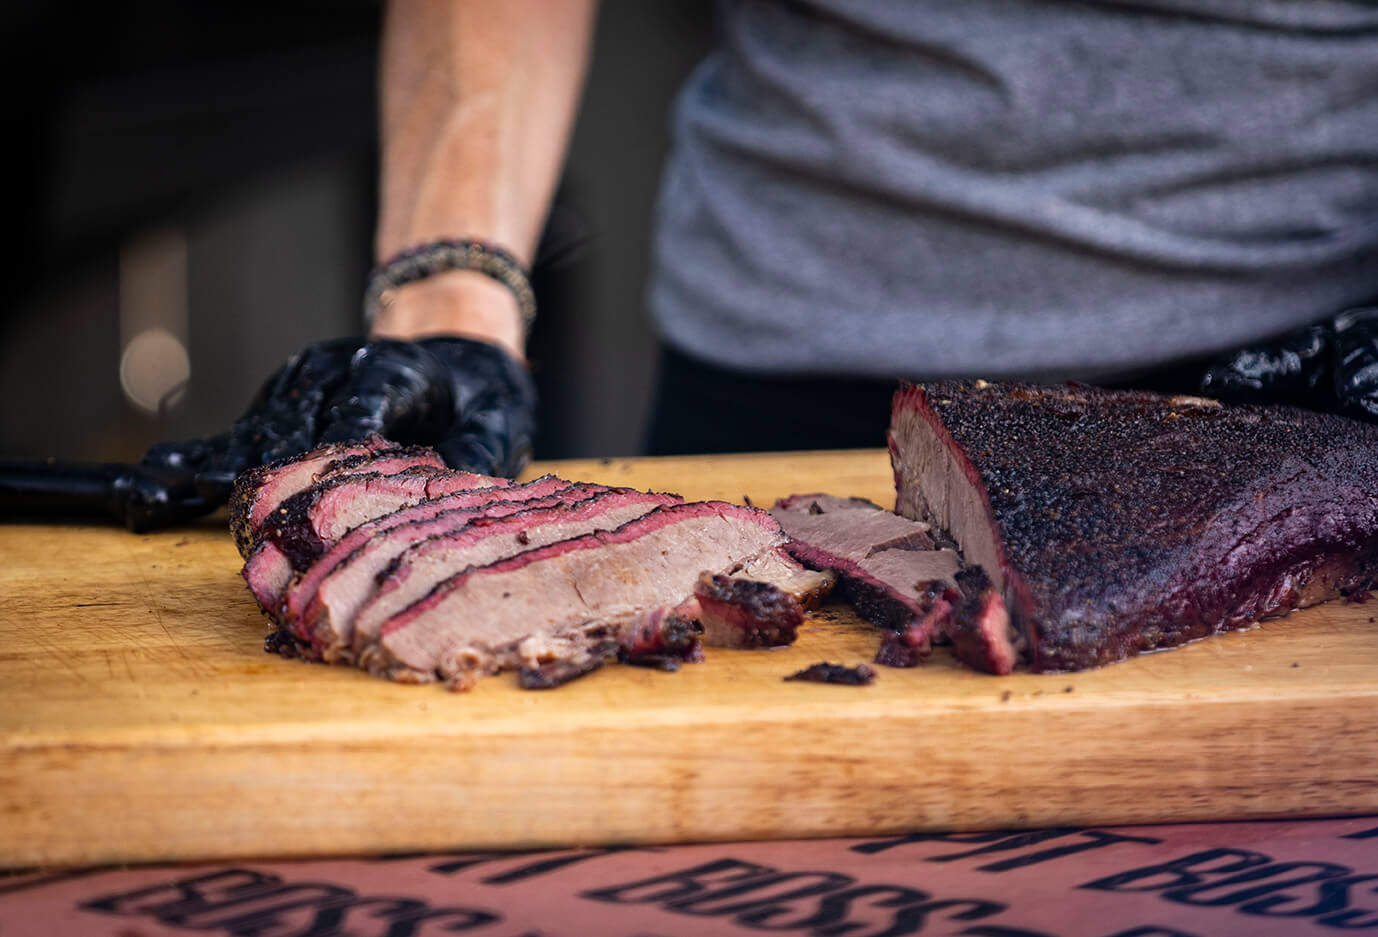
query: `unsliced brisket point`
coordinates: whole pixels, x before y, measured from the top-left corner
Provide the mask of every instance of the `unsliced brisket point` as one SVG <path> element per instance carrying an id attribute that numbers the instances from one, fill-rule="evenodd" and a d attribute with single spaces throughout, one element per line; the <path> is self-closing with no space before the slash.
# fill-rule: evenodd
<path id="1" fill-rule="evenodd" d="M 1023 641 L 1031 670 L 1079 670 L 1235 627 L 1372 585 L 1378 575 L 1378 426 L 1288 408 L 1224 407 L 1213 401 L 1087 388 L 952 382 L 904 387 L 895 396 L 890 439 L 899 513 L 933 522 L 951 533 L 969 562 L 986 568 L 1013 621 L 1012 647 Z M 986 652 L 957 649 L 971 665 L 992 670 Z"/>
<path id="2" fill-rule="evenodd" d="M 886 511 L 868 501 L 820 495 L 796 495 L 778 502 L 771 512 L 792 539 L 785 549 L 808 568 L 833 570 L 839 575 L 838 596 L 853 606 L 864 619 L 884 629 L 905 633 L 905 639 L 919 656 L 927 655 L 938 619 L 931 615 L 931 599 L 927 594 L 929 581 L 951 582 L 961 563 L 955 551 L 935 549 L 927 525 Z"/>
<path id="3" fill-rule="evenodd" d="M 577 655 L 649 609 L 677 604 L 691 594 L 701 572 L 727 570 L 764 551 L 778 549 L 785 539 L 776 522 L 765 512 L 723 503 L 701 502 L 659 508 L 610 532 L 599 532 L 551 544 L 455 576 L 439 584 L 429 595 L 383 623 L 377 641 L 360 656 L 360 663 L 374 673 L 405 680 L 429 680 L 438 675 L 460 689 L 501 668 L 538 667 L 542 661 Z"/>
<path id="4" fill-rule="evenodd" d="M 395 558 L 377 573 L 376 589 L 341 596 L 341 601 L 329 611 L 336 637 L 352 632 L 349 639 L 356 654 L 375 641 L 385 621 L 427 595 L 439 583 L 472 566 L 481 566 L 525 551 L 598 531 L 612 530 L 659 507 L 683 503 L 680 497 L 621 488 L 598 491 L 580 501 L 528 508 L 501 518 L 478 518 L 463 527 L 400 546 Z M 396 532 L 384 536 L 390 539 Z"/>
<path id="5" fill-rule="evenodd" d="M 229 504 L 231 532 L 242 557 L 248 558 L 254 546 L 256 532 L 268 515 L 290 496 L 310 486 L 320 477 L 333 469 L 343 460 L 357 456 L 370 457 L 375 454 L 399 449 L 395 444 L 375 436 L 356 443 L 337 443 L 325 445 L 293 458 L 253 468 L 240 475 L 236 481 Z"/>

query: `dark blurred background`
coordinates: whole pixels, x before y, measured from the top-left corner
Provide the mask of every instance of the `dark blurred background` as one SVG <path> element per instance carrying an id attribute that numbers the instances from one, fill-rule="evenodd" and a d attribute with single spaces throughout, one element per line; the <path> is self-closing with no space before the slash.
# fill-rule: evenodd
<path id="1" fill-rule="evenodd" d="M 282 4 L 194 4 L 152 1 L 115 4 L 10 2 L 0 14 L 0 34 L 10 94 L 11 205 L 19 220 L 9 257 L 13 270 L 0 323 L 0 456 L 135 460 L 151 442 L 217 432 L 230 424 L 266 375 L 309 341 L 360 332 L 359 297 L 371 259 L 376 167 L 376 55 L 382 4 L 363 0 Z M 542 396 L 538 458 L 631 454 L 638 451 L 656 353 L 643 308 L 649 222 L 668 135 L 668 109 L 676 87 L 709 44 L 711 5 L 689 0 L 604 0 L 593 64 L 548 242 L 574 246 L 536 277 L 543 308 L 529 350 Z"/>

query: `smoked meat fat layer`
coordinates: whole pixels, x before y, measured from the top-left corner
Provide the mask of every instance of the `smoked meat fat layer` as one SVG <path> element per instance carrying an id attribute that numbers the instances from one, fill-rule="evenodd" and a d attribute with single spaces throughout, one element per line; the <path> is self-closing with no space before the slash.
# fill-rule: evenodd
<path id="1" fill-rule="evenodd" d="M 1280 407 L 1223 406 L 1213 401 L 1079 386 L 1041 387 L 976 381 L 903 385 L 895 396 L 889 442 L 900 514 L 933 523 L 951 534 L 969 563 L 984 566 L 1009 610 L 1009 643 L 1035 672 L 1085 669 L 1247 624 L 1372 586 L 1378 569 L 1378 427 L 1340 417 Z M 966 661 L 989 670 L 985 654 Z"/>

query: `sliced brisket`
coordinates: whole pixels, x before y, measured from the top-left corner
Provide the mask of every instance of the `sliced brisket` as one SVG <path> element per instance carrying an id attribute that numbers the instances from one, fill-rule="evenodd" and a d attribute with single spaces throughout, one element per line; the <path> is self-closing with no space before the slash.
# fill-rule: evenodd
<path id="1" fill-rule="evenodd" d="M 350 529 L 404 507 L 458 492 L 479 489 L 503 489 L 510 486 L 510 480 L 425 466 L 407 469 L 394 474 L 354 473 L 332 477 L 317 483 L 287 499 L 257 532 L 261 540 L 275 544 L 287 557 L 296 572 L 304 572 Z"/>
<path id="2" fill-rule="evenodd" d="M 481 566 L 532 549 L 598 531 L 610 531 L 659 507 L 683 503 L 679 496 L 624 489 L 604 489 L 573 503 L 561 503 L 524 509 L 505 517 L 476 519 L 462 527 L 399 546 L 394 558 L 375 573 L 376 580 L 363 584 L 364 590 L 350 592 L 330 612 L 335 638 L 349 633 L 353 649 L 357 654 L 376 640 L 383 623 L 415 602 L 424 598 L 437 584 L 470 567 Z M 404 528 L 384 535 L 384 540 L 392 540 L 405 532 Z"/>
<path id="3" fill-rule="evenodd" d="M 294 625 L 310 618 L 318 591 L 327 580 L 348 567 L 351 575 L 363 575 L 371 578 L 379 570 L 363 571 L 369 561 L 380 553 L 386 553 L 381 535 L 385 531 L 405 526 L 410 534 L 419 539 L 437 531 L 428 524 L 443 518 L 442 523 L 462 525 L 477 514 L 488 511 L 521 510 L 521 506 L 554 495 L 574 496 L 575 501 L 600 486 L 576 485 L 552 475 L 547 475 L 526 484 L 499 489 L 471 489 L 419 502 L 355 527 L 331 547 L 303 574 L 292 584 L 283 597 L 285 621 Z M 389 561 L 395 554 L 386 554 Z"/>
<path id="4" fill-rule="evenodd" d="M 477 491 L 483 500 L 492 500 L 510 485 L 509 480 L 436 468 L 428 464 L 408 467 L 392 474 L 353 471 L 333 472 L 283 502 L 256 533 L 257 542 L 242 572 L 254 596 L 271 619 L 279 620 L 283 595 L 295 577 L 307 572 L 319 558 L 353 527 L 426 500 L 462 492 Z"/>
<path id="5" fill-rule="evenodd" d="M 778 500 L 771 511 L 785 511 L 810 513 L 814 514 L 833 513 L 844 510 L 884 510 L 881 506 L 865 498 L 836 496 L 828 493 L 795 493 Z"/>
<path id="6" fill-rule="evenodd" d="M 586 659 L 590 648 L 617 635 L 649 610 L 678 604 L 693 592 L 701 572 L 730 570 L 759 553 L 780 549 L 786 538 L 767 513 L 724 503 L 702 502 L 661 507 L 616 529 L 557 542 L 457 574 L 439 584 L 424 598 L 380 624 L 377 640 L 358 657 L 371 672 L 409 681 L 427 681 L 439 676 L 460 689 L 484 676 L 502 669 L 534 669 L 551 660 Z"/>
<path id="7" fill-rule="evenodd" d="M 949 531 L 969 563 L 988 570 L 1003 611 L 987 596 L 955 625 L 957 653 L 975 667 L 999 671 L 1008 655 L 1021 650 L 1033 671 L 1079 670 L 1250 623 L 1373 584 L 1378 573 L 1378 426 L 1288 408 L 1224 407 L 1213 401 L 1069 386 L 1060 388 L 954 382 L 902 387 L 895 398 L 889 442 L 897 489 L 897 511 Z M 1002 613 L 1013 621 L 1001 636 Z"/>
<path id="8" fill-rule="evenodd" d="M 799 564 L 787 551 L 782 549 L 761 552 L 750 557 L 730 570 L 730 574 L 738 578 L 752 579 L 771 583 L 790 595 L 806 610 L 818 607 L 829 595 L 837 582 L 837 576 L 831 570 L 811 570 Z"/>
<path id="9" fill-rule="evenodd" d="M 402 450 L 393 443 L 379 437 L 371 437 L 360 442 L 327 444 L 297 457 L 250 469 L 237 478 L 229 504 L 231 531 L 241 555 L 247 559 L 252 551 L 258 530 L 266 519 L 284 500 L 336 471 L 354 469 L 360 462 L 380 455 L 404 453 L 417 456 L 417 463 L 443 465 L 438 455 L 429 450 Z"/>
<path id="10" fill-rule="evenodd" d="M 603 486 L 552 479 L 506 489 L 477 489 L 419 503 L 352 529 L 286 591 L 282 603 L 283 623 L 299 640 L 310 643 L 307 655 L 333 661 L 348 651 L 354 614 L 375 589 L 378 577 L 408 546 L 439 535 L 464 529 L 477 518 L 503 517 L 540 506 L 575 503 L 607 488 Z"/>
<path id="11" fill-rule="evenodd" d="M 865 499 L 848 499 L 825 495 L 795 495 L 778 502 L 771 512 L 792 539 L 786 550 L 808 568 L 833 570 L 841 577 L 836 595 L 853 606 L 866 621 L 903 635 L 918 656 L 927 655 L 938 619 L 931 615 L 930 581 L 952 582 L 961 560 L 951 549 L 935 549 L 928 525 L 884 510 Z"/>
<path id="12" fill-rule="evenodd" d="M 699 619 L 703 632 L 703 641 L 710 646 L 737 648 L 764 648 L 790 645 L 795 641 L 798 629 L 804 619 L 802 606 L 795 597 L 775 584 L 766 581 L 737 578 L 721 573 L 704 572 L 700 577 L 693 592 L 700 609 Z"/>
<path id="13" fill-rule="evenodd" d="M 466 491 L 481 491 L 485 500 L 493 499 L 509 485 L 507 480 L 461 472 L 453 472 L 428 466 L 411 467 L 395 474 L 361 473 L 333 474 L 283 502 L 256 533 L 258 540 L 242 572 L 256 600 L 270 617 L 277 620 L 283 595 L 296 575 L 304 573 L 351 528 L 428 498 Z"/>

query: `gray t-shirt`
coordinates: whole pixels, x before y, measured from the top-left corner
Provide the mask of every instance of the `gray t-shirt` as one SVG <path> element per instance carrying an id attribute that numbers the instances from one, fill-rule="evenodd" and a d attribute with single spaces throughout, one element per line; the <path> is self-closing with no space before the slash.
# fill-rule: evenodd
<path id="1" fill-rule="evenodd" d="M 1231 347 L 1378 298 L 1378 3 L 1337 0 L 1143 0 L 1139 2 L 1017 2 L 1013 0 L 732 0 L 719 5 L 719 45 L 692 75 L 676 106 L 673 150 L 659 201 L 650 306 L 664 339 L 679 349 L 722 365 L 769 372 L 888 376 L 1095 377 Z"/>

